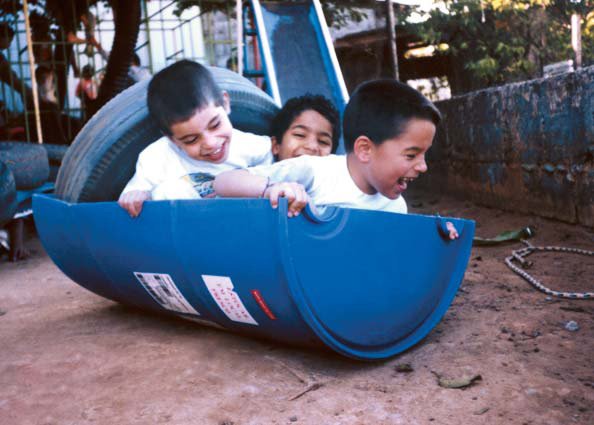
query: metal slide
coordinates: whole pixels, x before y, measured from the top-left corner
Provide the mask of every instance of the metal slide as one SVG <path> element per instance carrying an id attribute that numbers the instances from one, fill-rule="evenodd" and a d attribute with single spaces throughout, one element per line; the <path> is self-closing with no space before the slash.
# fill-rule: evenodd
<path id="1" fill-rule="evenodd" d="M 348 100 L 348 95 L 341 71 L 337 61 L 329 31 L 318 0 L 297 2 L 263 2 L 252 0 L 251 5 L 254 18 L 255 32 L 258 37 L 259 46 L 266 83 L 266 90 L 280 106 L 290 98 L 308 93 L 324 95 L 333 101 L 337 108 L 341 111 Z"/>

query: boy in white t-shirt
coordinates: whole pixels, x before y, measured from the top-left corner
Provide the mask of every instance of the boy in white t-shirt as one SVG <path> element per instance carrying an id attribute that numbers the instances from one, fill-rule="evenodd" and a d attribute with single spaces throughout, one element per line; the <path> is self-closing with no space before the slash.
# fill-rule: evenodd
<path id="1" fill-rule="evenodd" d="M 297 216 L 309 201 L 318 207 L 335 206 L 403 213 L 407 213 L 406 203 L 401 195 L 412 181 L 427 170 L 425 154 L 432 144 L 441 115 L 433 103 L 412 87 L 394 80 L 376 80 L 362 84 L 356 89 L 346 107 L 343 118 L 343 128 L 346 156 L 331 155 L 324 157 L 303 156 L 283 161 L 267 166 L 225 172 L 215 177 L 214 188 L 219 196 L 236 197 L 262 197 L 270 199 L 272 206 L 276 208 L 280 196 L 287 197 L 289 204 L 289 216 Z M 451 239 L 456 239 L 458 235 L 453 225 L 448 223 Z"/>
<path id="2" fill-rule="evenodd" d="M 212 181 L 216 175 L 223 171 L 272 163 L 271 138 L 242 132 L 233 128 L 229 120 L 230 106 L 229 95 L 218 87 L 208 69 L 196 62 L 181 60 L 155 74 L 148 87 L 147 102 L 150 115 L 165 136 L 148 146 L 141 152 L 137 161 L 135 174 L 123 190 L 118 202 L 133 218 L 139 215 L 146 200 L 204 197 L 213 196 Z"/>

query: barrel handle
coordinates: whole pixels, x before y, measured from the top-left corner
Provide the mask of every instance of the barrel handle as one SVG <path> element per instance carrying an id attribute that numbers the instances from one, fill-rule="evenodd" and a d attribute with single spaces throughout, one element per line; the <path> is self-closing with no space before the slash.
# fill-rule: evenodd
<path id="1" fill-rule="evenodd" d="M 340 207 L 326 207 L 323 213 L 318 210 L 312 203 L 308 203 L 302 212 L 305 218 L 312 222 L 317 224 L 329 222 L 335 219 L 335 218 L 340 212 Z"/>

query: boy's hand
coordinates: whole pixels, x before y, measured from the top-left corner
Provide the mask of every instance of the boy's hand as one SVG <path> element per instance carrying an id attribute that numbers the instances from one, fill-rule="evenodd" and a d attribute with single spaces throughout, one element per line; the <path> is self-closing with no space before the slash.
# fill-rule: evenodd
<path id="1" fill-rule="evenodd" d="M 450 240 L 453 240 L 458 239 L 459 235 L 453 223 L 449 222 L 446 222 L 446 228 L 447 228 L 449 232 L 449 236 Z"/>
<path id="2" fill-rule="evenodd" d="M 277 208 L 279 197 L 283 197 L 287 198 L 289 204 L 288 209 L 288 216 L 293 217 L 299 215 L 300 211 L 307 205 L 309 199 L 304 186 L 298 183 L 290 182 L 279 182 L 281 183 L 276 183 L 267 188 L 264 193 L 264 197 L 269 199 L 273 208 Z"/>
<path id="3" fill-rule="evenodd" d="M 148 191 L 135 190 L 128 192 L 121 195 L 117 203 L 128 212 L 131 217 L 137 217 L 141 212 L 143 203 L 147 200 L 151 200 L 151 193 Z"/>

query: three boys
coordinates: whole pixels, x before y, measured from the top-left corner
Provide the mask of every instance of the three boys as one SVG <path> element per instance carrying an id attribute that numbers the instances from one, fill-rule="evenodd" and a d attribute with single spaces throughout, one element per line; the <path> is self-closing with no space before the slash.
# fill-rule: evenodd
<path id="1" fill-rule="evenodd" d="M 150 191 L 160 183 L 157 178 L 151 182 L 145 169 L 147 151 L 159 144 L 173 148 L 180 161 L 191 159 L 200 161 L 201 171 L 210 166 L 215 176 L 211 189 L 220 197 L 266 197 L 275 208 L 281 195 L 289 201 L 289 216 L 298 215 L 309 201 L 318 207 L 335 206 L 406 213 L 408 207 L 401 195 L 412 181 L 427 170 L 425 155 L 432 144 L 441 115 L 435 106 L 419 92 L 407 85 L 394 80 L 376 80 L 360 85 L 353 94 L 345 110 L 343 122 L 346 156 L 310 156 L 330 153 L 335 151 L 334 135 L 338 140 L 338 131 L 331 128 L 331 120 L 322 121 L 320 112 L 307 110 L 298 114 L 297 118 L 305 116 L 295 127 L 297 137 L 308 137 L 311 142 L 296 144 L 297 148 L 288 150 L 286 156 L 278 139 L 284 139 L 287 129 L 283 134 L 274 131 L 273 152 L 280 161 L 271 165 L 270 146 L 267 144 L 268 156 L 259 150 L 267 143 L 230 143 L 233 130 L 226 115 L 229 111 L 229 96 L 221 91 L 204 75 L 204 82 L 192 91 L 188 90 L 183 102 L 177 99 L 168 103 L 166 94 L 180 92 L 178 80 L 172 78 L 158 91 L 149 89 L 149 110 L 169 139 L 157 141 L 140 154 L 135 175 L 125 188 L 119 202 L 133 217 L 139 213 L 143 201 L 151 198 Z M 247 160 L 240 155 L 241 161 L 230 161 L 229 151 L 233 146 L 242 146 L 242 155 L 257 154 Z M 161 146 L 154 157 L 153 167 L 162 169 L 164 150 Z M 459 235 L 449 222 L 450 238 L 455 239 Z M 185 113 L 176 112 L 179 107 L 178 103 L 183 103 Z M 160 176 L 174 173 L 160 170 Z M 160 72 L 156 77 L 175 65 Z"/>

